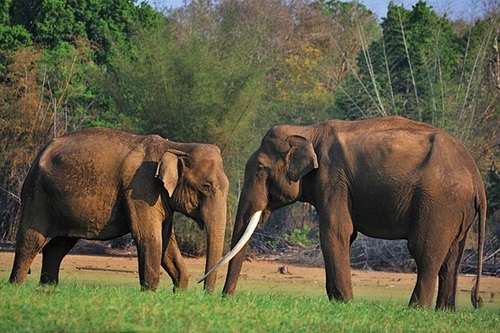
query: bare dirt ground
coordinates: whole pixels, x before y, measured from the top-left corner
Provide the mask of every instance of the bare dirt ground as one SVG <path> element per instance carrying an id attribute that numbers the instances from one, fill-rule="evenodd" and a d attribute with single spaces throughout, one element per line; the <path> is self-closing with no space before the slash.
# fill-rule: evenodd
<path id="1" fill-rule="evenodd" d="M 299 296 L 326 297 L 325 288 L 325 274 L 323 269 L 284 264 L 278 261 L 267 260 L 256 258 L 244 263 L 237 292 L 270 293 L 276 292 Z M 116 256 L 82 255 L 68 254 L 62 263 L 60 284 L 74 282 L 83 283 L 103 283 L 138 286 L 137 260 L 136 256 Z M 407 303 L 415 284 L 416 274 L 352 270 L 355 299 L 391 301 Z M 500 283 L 500 278 L 492 277 L 482 277 L 481 291 L 485 304 L 485 308 L 494 309 L 500 309 Z M 474 280 L 474 276 L 459 275 L 458 304 L 459 308 L 470 308 L 469 293 Z M 195 282 L 203 275 L 205 259 L 185 258 L 190 274 L 190 288 L 203 288 Z M 14 256 L 13 252 L 0 252 L 0 281 L 6 281 L 9 276 Z M 31 267 L 32 273 L 27 280 L 38 281 L 41 267 L 41 255 L 38 255 Z M 162 272 L 161 288 L 171 288 L 172 284 L 167 274 Z M 218 289 L 221 289 L 224 282 L 225 267 L 219 273 Z"/>

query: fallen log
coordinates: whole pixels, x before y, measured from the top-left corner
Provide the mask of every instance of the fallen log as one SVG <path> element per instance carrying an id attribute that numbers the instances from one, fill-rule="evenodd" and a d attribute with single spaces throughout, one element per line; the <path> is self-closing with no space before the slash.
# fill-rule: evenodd
<path id="1" fill-rule="evenodd" d="M 85 270 L 104 271 L 114 272 L 131 273 L 136 274 L 139 272 L 135 271 L 119 269 L 105 268 L 89 266 L 77 266 L 76 269 L 81 270 Z"/>

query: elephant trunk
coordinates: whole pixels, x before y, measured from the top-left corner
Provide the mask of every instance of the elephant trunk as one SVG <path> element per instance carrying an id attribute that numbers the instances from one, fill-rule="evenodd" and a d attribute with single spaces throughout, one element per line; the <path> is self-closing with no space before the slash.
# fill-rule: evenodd
<path id="1" fill-rule="evenodd" d="M 207 238 L 206 259 L 205 272 L 207 273 L 204 285 L 204 289 L 211 294 L 215 291 L 217 275 L 215 264 L 222 258 L 224 244 L 226 215 L 226 209 L 225 211 L 217 215 L 217 219 L 214 219 L 206 224 Z"/>

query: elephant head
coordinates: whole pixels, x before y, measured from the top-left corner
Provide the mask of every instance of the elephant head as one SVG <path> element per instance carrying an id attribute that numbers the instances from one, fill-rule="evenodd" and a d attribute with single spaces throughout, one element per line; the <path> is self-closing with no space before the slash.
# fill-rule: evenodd
<path id="1" fill-rule="evenodd" d="M 223 170 L 223 164 L 219 149 L 212 145 L 196 144 L 188 152 L 172 149 L 164 153 L 157 167 L 156 177 L 162 181 L 168 196 L 167 202 L 170 208 L 191 218 L 199 225 L 200 229 L 205 229 L 207 237 L 206 260 L 205 272 L 215 265 L 222 256 L 224 240 L 226 219 L 226 206 L 229 184 L 228 180 Z M 215 288 L 216 275 L 212 274 L 205 280 L 205 289 L 212 292 Z"/>
<path id="2" fill-rule="evenodd" d="M 263 139 L 259 148 L 251 156 L 246 164 L 244 182 L 238 208 L 232 236 L 232 250 L 218 263 L 217 268 L 230 261 L 224 290 L 225 294 L 233 294 L 237 281 L 243 263 L 248 241 L 260 220 L 265 221 L 273 211 L 283 206 L 291 204 L 299 199 L 301 192 L 300 182 L 302 178 L 318 167 L 317 156 L 310 141 L 300 134 L 293 126 L 282 125 L 273 127 Z"/>

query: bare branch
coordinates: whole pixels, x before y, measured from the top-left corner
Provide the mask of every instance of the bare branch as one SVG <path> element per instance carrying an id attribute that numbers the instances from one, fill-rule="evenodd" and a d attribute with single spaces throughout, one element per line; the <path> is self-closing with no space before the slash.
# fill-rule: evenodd
<path id="1" fill-rule="evenodd" d="M 0 187 L 0 190 L 4 191 L 6 193 L 11 196 L 20 204 L 21 202 L 21 198 L 12 192 L 4 188 Z"/>
<path id="2" fill-rule="evenodd" d="M 419 120 L 422 121 L 422 112 L 420 107 L 417 89 L 415 78 L 413 70 L 409 53 L 408 46 L 402 20 L 400 9 L 398 7 L 398 13 L 400 26 L 402 34 L 403 42 L 405 50 L 407 57 L 409 68 L 412 80 L 412 84 L 414 88 L 414 92 L 416 101 L 417 108 L 419 115 Z"/>

